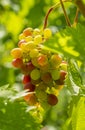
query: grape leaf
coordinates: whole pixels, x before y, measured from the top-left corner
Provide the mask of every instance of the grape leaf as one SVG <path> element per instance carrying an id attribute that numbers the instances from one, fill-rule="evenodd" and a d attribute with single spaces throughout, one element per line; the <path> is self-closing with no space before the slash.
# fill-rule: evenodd
<path id="1" fill-rule="evenodd" d="M 83 85 L 81 76 L 79 70 L 77 63 L 72 59 L 68 62 L 68 74 L 66 82 L 68 88 L 72 94 L 80 94 L 78 93 L 82 90 L 83 86 L 82 88 Z"/>
<path id="2" fill-rule="evenodd" d="M 66 57 L 71 57 L 72 59 L 72 57 L 82 61 L 84 61 L 85 57 L 85 26 L 84 26 L 80 24 L 79 24 L 75 27 L 66 27 L 66 29 L 64 29 L 59 32 L 49 40 L 45 43 L 45 47 L 46 45 L 49 49 L 54 51 L 57 52 L 64 54 Z"/>
<path id="3" fill-rule="evenodd" d="M 35 120 L 31 114 L 26 111 L 26 105 L 22 103 L 24 102 L 4 102 L 4 100 L 0 100 L 0 129 L 3 130 L 16 130 L 14 129 L 19 130 L 29 130 L 27 129 L 33 130 L 35 127 L 35 130 L 40 130 L 40 124 Z"/>
<path id="4" fill-rule="evenodd" d="M 29 130 L 27 129 L 32 130 L 35 128 L 35 130 L 40 130 L 41 126 L 41 121 L 40 123 L 41 119 L 39 117 L 39 112 L 37 112 L 37 108 L 32 107 L 31 109 L 24 101 L 23 102 L 23 96 L 27 94 L 25 91 L 20 91 L 20 92 L 15 91 L 15 89 L 11 87 L 8 86 L 10 85 L 7 85 L 0 87 L 0 129 L 3 130 Z M 42 116 L 42 113 L 40 113 L 40 116 Z M 37 114 L 34 115 L 35 111 Z M 21 99 L 22 97 L 22 100 L 19 99 Z M 37 116 L 38 114 L 38 118 Z"/>
<path id="5" fill-rule="evenodd" d="M 78 102 L 77 107 L 76 104 L 73 106 L 72 117 L 72 130 L 85 130 L 85 97 L 81 97 Z"/>

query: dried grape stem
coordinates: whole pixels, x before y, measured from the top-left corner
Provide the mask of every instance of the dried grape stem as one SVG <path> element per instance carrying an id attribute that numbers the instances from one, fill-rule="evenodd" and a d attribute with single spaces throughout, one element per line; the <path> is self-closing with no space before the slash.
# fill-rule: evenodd
<path id="1" fill-rule="evenodd" d="M 44 22 L 44 26 L 43 29 L 45 29 L 46 28 L 47 24 L 48 17 L 51 12 L 58 7 L 60 7 L 58 6 L 62 3 L 59 2 L 58 3 L 51 7 L 46 14 Z M 72 0 L 67 1 L 69 0 L 61 0 L 64 2 L 71 2 Z"/>

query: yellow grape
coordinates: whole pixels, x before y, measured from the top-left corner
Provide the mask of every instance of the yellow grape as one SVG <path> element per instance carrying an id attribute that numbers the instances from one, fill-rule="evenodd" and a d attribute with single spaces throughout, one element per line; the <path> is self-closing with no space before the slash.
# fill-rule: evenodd
<path id="1" fill-rule="evenodd" d="M 22 56 L 22 52 L 21 48 L 14 48 L 13 50 L 12 48 L 11 55 L 15 58 L 21 58 Z"/>
<path id="2" fill-rule="evenodd" d="M 30 52 L 30 57 L 33 58 L 38 56 L 39 55 L 39 51 L 36 49 L 32 49 Z"/>
<path id="3" fill-rule="evenodd" d="M 29 28 L 24 29 L 23 34 L 25 37 L 30 36 L 32 35 L 33 29 L 29 27 Z"/>
<path id="4" fill-rule="evenodd" d="M 36 45 L 42 43 L 42 36 L 40 35 L 38 35 L 34 37 L 34 42 Z"/>
<path id="5" fill-rule="evenodd" d="M 35 48 L 36 46 L 33 41 L 31 41 L 24 44 L 21 44 L 21 47 L 20 47 L 24 52 L 27 51 L 28 51 Z"/>
<path id="6" fill-rule="evenodd" d="M 25 37 L 22 32 L 19 36 L 19 40 L 21 40 L 25 38 Z"/>
<path id="7" fill-rule="evenodd" d="M 19 41 L 18 44 L 19 49 L 21 45 L 21 44 L 25 43 L 24 44 L 27 42 L 23 39 Z"/>
<path id="8" fill-rule="evenodd" d="M 33 39 L 33 37 L 32 36 L 28 36 L 26 37 L 25 38 L 26 42 L 32 41 Z"/>
<path id="9" fill-rule="evenodd" d="M 41 33 L 40 29 L 36 28 L 33 30 L 33 36 L 39 35 Z"/>
<path id="10" fill-rule="evenodd" d="M 50 38 L 52 35 L 52 33 L 50 29 L 48 28 L 44 29 L 44 33 L 43 31 L 44 35 L 44 38 Z"/>

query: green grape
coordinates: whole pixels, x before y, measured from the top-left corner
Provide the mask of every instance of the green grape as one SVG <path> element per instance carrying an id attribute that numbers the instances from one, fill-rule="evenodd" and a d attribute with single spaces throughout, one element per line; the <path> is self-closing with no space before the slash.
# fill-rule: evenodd
<path id="1" fill-rule="evenodd" d="M 60 65 L 60 69 L 66 71 L 67 71 L 67 63 L 66 62 L 62 62 Z"/>
<path id="2" fill-rule="evenodd" d="M 34 80 L 38 80 L 40 77 L 40 71 L 38 69 L 34 69 L 31 73 L 31 78 Z"/>
<path id="3" fill-rule="evenodd" d="M 37 57 L 35 57 L 31 59 L 33 65 L 39 68 L 39 65 L 37 61 Z"/>
<path id="4" fill-rule="evenodd" d="M 34 49 L 30 50 L 30 57 L 33 58 L 38 56 L 39 54 L 39 53 L 38 49 Z"/>
<path id="5" fill-rule="evenodd" d="M 62 60 L 62 57 L 60 55 L 56 54 L 55 54 L 51 56 L 50 63 L 52 67 L 57 67 L 61 64 Z"/>
<path id="6" fill-rule="evenodd" d="M 48 28 L 44 29 L 44 33 L 43 31 L 44 35 L 44 38 L 50 38 L 52 35 L 52 33 L 50 29 Z"/>
<path id="7" fill-rule="evenodd" d="M 38 86 L 41 81 L 41 79 L 35 80 L 31 79 L 31 83 L 36 86 Z"/>
<path id="8" fill-rule="evenodd" d="M 46 91 L 47 87 L 48 87 L 47 84 L 46 84 L 42 81 L 41 81 L 36 88 L 37 89 L 41 91 L 42 89 L 42 91 Z"/>
<path id="9" fill-rule="evenodd" d="M 34 37 L 34 43 L 37 45 L 41 43 L 42 43 L 42 36 L 40 35 L 38 35 Z"/>
<path id="10" fill-rule="evenodd" d="M 37 88 L 36 93 L 36 95 L 38 99 L 38 101 L 39 101 L 43 100 L 41 101 L 45 100 L 43 101 L 47 100 L 47 93 L 45 91 L 39 90 Z"/>
<path id="11" fill-rule="evenodd" d="M 58 80 L 60 77 L 60 71 L 56 69 L 54 70 L 52 70 L 51 73 L 53 80 Z"/>

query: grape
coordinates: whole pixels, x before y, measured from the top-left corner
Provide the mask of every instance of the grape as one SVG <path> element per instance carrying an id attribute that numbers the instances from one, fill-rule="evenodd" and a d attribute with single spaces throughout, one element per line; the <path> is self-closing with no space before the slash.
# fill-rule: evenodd
<path id="1" fill-rule="evenodd" d="M 28 92 L 31 92 L 35 90 L 35 86 L 30 82 L 26 84 L 25 83 L 24 90 L 28 90 Z"/>
<path id="2" fill-rule="evenodd" d="M 47 64 L 48 62 L 47 56 L 46 55 L 42 55 L 38 57 L 38 64 L 41 66 L 43 66 Z"/>
<path id="3" fill-rule="evenodd" d="M 30 76 L 28 75 L 24 75 L 23 80 L 23 82 L 22 80 L 23 84 L 26 84 L 30 82 L 31 80 Z"/>
<path id="4" fill-rule="evenodd" d="M 36 49 L 32 49 L 30 52 L 30 57 L 33 58 L 38 56 L 39 55 L 39 51 Z"/>
<path id="5" fill-rule="evenodd" d="M 57 85 L 64 85 L 65 75 L 66 77 L 67 72 L 66 72 L 62 70 L 60 72 L 60 77 L 56 82 Z"/>
<path id="6" fill-rule="evenodd" d="M 29 50 L 37 48 L 36 47 L 36 46 L 33 41 L 30 41 L 26 43 L 25 46 L 25 50 Z"/>
<path id="7" fill-rule="evenodd" d="M 13 66 L 17 68 L 22 68 L 20 67 L 24 64 L 23 63 L 22 59 L 18 58 L 17 59 L 13 59 L 12 64 Z"/>
<path id="8" fill-rule="evenodd" d="M 41 66 L 39 67 L 42 72 L 48 72 L 50 68 L 49 64 L 44 65 L 43 67 Z"/>
<path id="9" fill-rule="evenodd" d="M 23 39 L 18 42 L 18 47 L 22 46 L 20 45 L 27 42 Z"/>
<path id="10" fill-rule="evenodd" d="M 42 79 L 44 83 L 50 83 L 52 81 L 52 77 L 50 73 L 48 72 L 46 73 L 45 73 L 41 76 L 41 80 Z"/>
<path id="11" fill-rule="evenodd" d="M 63 89 L 63 85 L 59 85 L 58 87 L 58 91 L 59 90 Z"/>
<path id="12" fill-rule="evenodd" d="M 34 42 L 36 45 L 42 43 L 42 36 L 40 35 L 38 35 L 34 37 Z"/>
<path id="13" fill-rule="evenodd" d="M 37 86 L 41 81 L 41 79 L 35 80 L 31 79 L 31 82 L 32 84 Z"/>
<path id="14" fill-rule="evenodd" d="M 58 80 L 60 77 L 60 71 L 56 69 L 54 70 L 52 70 L 51 73 L 53 80 Z"/>
<path id="15" fill-rule="evenodd" d="M 36 95 L 40 102 L 41 101 L 46 101 L 47 99 L 47 93 L 45 91 L 39 90 L 37 88 Z"/>
<path id="16" fill-rule="evenodd" d="M 51 56 L 50 62 L 52 66 L 52 67 L 56 67 L 59 66 L 62 61 L 62 57 L 59 55 L 55 54 Z"/>
<path id="17" fill-rule="evenodd" d="M 65 77 L 67 73 L 66 71 L 61 70 L 60 73 L 60 79 L 61 81 L 66 79 L 65 78 Z"/>
<path id="18" fill-rule="evenodd" d="M 60 64 L 60 69 L 66 71 L 67 71 L 67 63 L 63 62 Z"/>
<path id="19" fill-rule="evenodd" d="M 29 94 L 25 96 L 24 95 L 24 100 L 30 105 L 35 105 L 37 103 L 37 99 L 34 93 L 30 94 Z"/>
<path id="20" fill-rule="evenodd" d="M 34 68 L 35 70 L 35 68 L 31 61 L 27 63 L 26 66 L 28 71 L 31 72 Z"/>
<path id="21" fill-rule="evenodd" d="M 21 69 L 22 73 L 26 75 L 28 74 L 35 68 L 31 61 L 27 63 L 22 66 Z"/>
<path id="22" fill-rule="evenodd" d="M 47 84 L 43 83 L 45 82 L 40 82 L 36 88 L 37 91 L 37 89 L 41 91 L 42 89 L 42 91 L 46 91 L 47 87 L 48 87 Z"/>
<path id="23" fill-rule="evenodd" d="M 40 34 L 40 30 L 37 28 L 36 27 L 33 31 L 33 36 L 39 35 Z"/>
<path id="24" fill-rule="evenodd" d="M 47 28 L 43 30 L 42 31 L 36 28 L 34 30 L 32 28 L 28 28 L 24 29 L 23 33 L 21 33 L 19 37 L 20 41 L 18 43 L 18 47 L 20 48 L 14 48 L 11 52 L 11 54 L 14 58 L 12 62 L 12 65 L 17 68 L 20 68 L 22 74 L 23 73 L 24 75 L 22 81 L 22 82 L 24 85 L 23 89 L 28 91 L 24 97 L 24 100 L 30 105 L 34 105 L 38 104 L 42 107 L 44 108 L 56 105 L 58 101 L 58 100 L 57 96 L 60 90 L 61 89 L 62 89 L 67 72 L 67 63 L 64 61 L 62 61 L 62 57 L 60 55 L 53 53 L 46 47 L 42 43 L 46 42 L 47 39 L 51 37 L 52 33 L 50 29 L 48 28 Z M 46 107 L 44 106 L 45 104 L 46 106 Z"/>
<path id="25" fill-rule="evenodd" d="M 21 58 L 22 56 L 22 50 L 19 48 L 14 48 L 13 50 L 12 48 L 11 55 L 15 58 Z"/>
<path id="26" fill-rule="evenodd" d="M 26 42 L 22 42 L 19 46 L 22 50 L 23 52 L 27 51 L 27 48 L 24 46 L 26 46 Z"/>
<path id="27" fill-rule="evenodd" d="M 55 95 L 51 94 L 49 94 L 48 97 L 48 104 L 50 104 L 52 106 L 56 105 L 58 103 L 58 99 Z"/>
<path id="28" fill-rule="evenodd" d="M 23 34 L 25 37 L 33 35 L 32 34 L 33 29 L 31 28 L 26 28 L 23 32 Z"/>
<path id="29" fill-rule="evenodd" d="M 28 36 L 26 37 L 25 38 L 26 42 L 32 41 L 33 39 L 33 37 L 32 36 Z"/>
<path id="30" fill-rule="evenodd" d="M 34 69 L 31 73 L 31 78 L 34 80 L 38 80 L 40 77 L 40 71 L 38 69 Z"/>
<path id="31" fill-rule="evenodd" d="M 50 38 L 52 35 L 52 33 L 50 29 L 49 28 L 45 28 L 47 29 L 44 29 L 44 38 Z"/>
<path id="32" fill-rule="evenodd" d="M 21 40 L 25 38 L 25 37 L 22 32 L 19 36 L 19 40 Z"/>
<path id="33" fill-rule="evenodd" d="M 37 57 L 33 57 L 35 58 L 31 58 L 33 59 L 31 60 L 33 65 L 37 67 L 39 67 L 37 60 Z"/>

